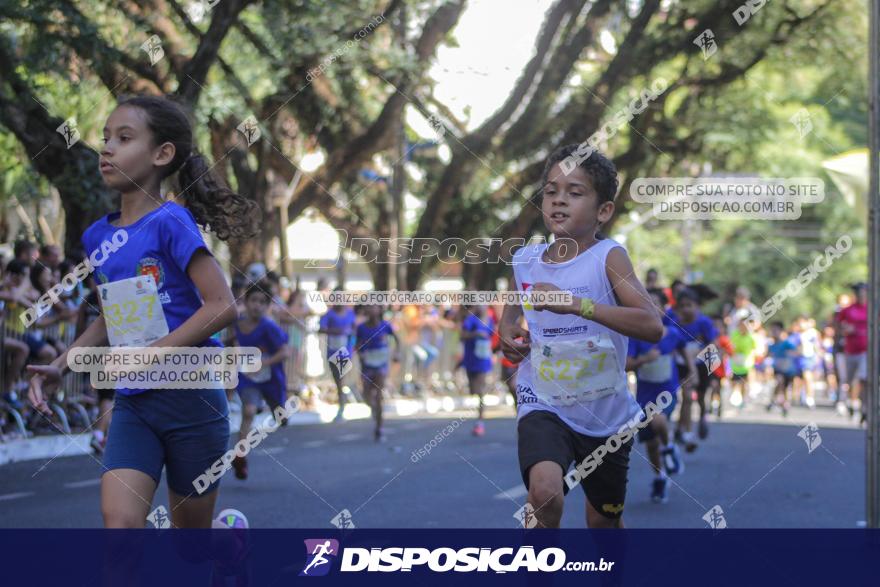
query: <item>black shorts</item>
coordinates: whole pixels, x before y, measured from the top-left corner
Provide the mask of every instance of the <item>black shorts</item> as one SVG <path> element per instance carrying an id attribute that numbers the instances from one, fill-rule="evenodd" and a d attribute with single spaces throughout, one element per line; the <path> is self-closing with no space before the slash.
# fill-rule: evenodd
<path id="1" fill-rule="evenodd" d="M 542 410 L 529 413 L 518 421 L 518 456 L 524 486 L 529 487 L 529 471 L 532 466 L 544 460 L 560 464 L 563 477 L 572 463 L 580 464 L 601 445 L 605 444 L 607 438 L 592 437 L 575 432 L 552 412 Z M 585 478 L 580 481 L 580 485 L 593 508 L 603 516 L 615 519 L 621 517 L 625 500 L 629 457 L 633 442 L 631 438 L 615 452 L 606 453 L 600 465 Z M 563 492 L 568 493 L 568 485 L 563 478 Z"/>
<path id="2" fill-rule="evenodd" d="M 742 374 L 732 373 L 731 377 L 731 381 L 734 382 L 747 382 L 748 378 L 747 374 Z"/>
<path id="3" fill-rule="evenodd" d="M 695 388 L 698 394 L 704 394 L 709 387 L 711 378 L 718 378 L 708 372 L 708 369 L 704 362 L 698 361 L 694 366 L 697 378 L 696 382 L 689 380 L 690 373 L 686 365 L 676 364 L 678 371 L 679 381 L 682 386 L 683 391 Z"/>
<path id="4" fill-rule="evenodd" d="M 793 384 L 795 376 L 794 374 L 782 373 L 776 373 L 775 375 L 777 382 L 781 379 L 783 386 L 783 390 Z"/>

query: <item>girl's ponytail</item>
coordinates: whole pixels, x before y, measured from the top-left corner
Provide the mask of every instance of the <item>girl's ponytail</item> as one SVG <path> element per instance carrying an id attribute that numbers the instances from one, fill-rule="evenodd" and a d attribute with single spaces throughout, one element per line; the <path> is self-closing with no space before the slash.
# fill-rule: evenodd
<path id="1" fill-rule="evenodd" d="M 198 224 L 216 234 L 218 238 L 225 241 L 229 239 L 241 240 L 257 235 L 261 216 L 259 208 L 255 202 L 234 192 L 213 173 L 204 158 L 196 151 L 190 121 L 184 110 L 177 102 L 164 97 L 143 95 L 130 97 L 120 100 L 119 106 L 138 108 L 145 112 L 148 126 L 153 134 L 155 144 L 160 145 L 169 142 L 175 145 L 175 155 L 162 178 L 178 173 L 179 195 L 183 203 L 190 211 Z"/>
<path id="2" fill-rule="evenodd" d="M 193 150 L 178 169 L 179 196 L 198 224 L 215 233 L 219 239 L 225 241 L 230 239 L 239 240 L 251 237 L 257 233 L 261 214 L 256 203 L 234 192 L 214 175 L 203 156 Z"/>

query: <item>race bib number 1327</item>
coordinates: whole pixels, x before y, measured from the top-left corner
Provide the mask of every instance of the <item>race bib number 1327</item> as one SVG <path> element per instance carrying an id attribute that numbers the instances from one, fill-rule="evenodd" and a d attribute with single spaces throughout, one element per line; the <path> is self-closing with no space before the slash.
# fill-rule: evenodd
<path id="1" fill-rule="evenodd" d="M 99 287 L 103 311 L 108 335 L 108 340 L 111 346 L 128 347 L 146 346 L 168 334 L 169 331 L 154 279 L 152 275 L 144 275 L 100 285 Z"/>

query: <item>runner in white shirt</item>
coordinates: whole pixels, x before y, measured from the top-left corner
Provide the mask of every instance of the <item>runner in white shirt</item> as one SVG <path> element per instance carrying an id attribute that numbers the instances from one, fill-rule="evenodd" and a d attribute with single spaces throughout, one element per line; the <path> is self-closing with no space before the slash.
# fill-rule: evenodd
<path id="1" fill-rule="evenodd" d="M 551 154 L 544 171 L 542 212 L 546 227 L 557 239 L 550 245 L 530 245 L 517 252 L 513 258 L 515 287 L 524 291 L 568 291 L 573 295 L 572 304 L 506 306 L 501 323 L 502 350 L 509 359 L 520 363 L 518 371 L 518 440 L 521 475 L 529 491 L 528 500 L 540 526 L 559 527 L 566 490 L 579 481 L 587 497 L 586 518 L 588 527 L 622 527 L 629 455 L 634 431 L 631 424 L 642 412 L 629 391 L 624 370 L 629 335 L 652 343 L 661 340 L 663 329 L 660 315 L 636 275 L 625 249 L 618 242 L 599 236 L 600 226 L 612 219 L 618 182 L 614 164 L 596 151 L 566 174 L 567 157 L 578 161 L 577 145 L 566 146 Z M 517 324 L 524 313 L 528 330 Z M 572 461 L 578 467 L 566 476 Z"/>

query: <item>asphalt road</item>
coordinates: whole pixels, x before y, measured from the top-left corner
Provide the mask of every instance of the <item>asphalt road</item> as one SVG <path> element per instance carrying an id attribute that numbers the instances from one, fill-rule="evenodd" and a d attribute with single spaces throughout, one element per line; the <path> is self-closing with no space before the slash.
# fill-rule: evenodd
<path id="1" fill-rule="evenodd" d="M 512 409 L 501 407 L 493 409 L 484 438 L 471 436 L 471 413 L 447 413 L 442 416 L 389 419 L 387 444 L 374 444 L 368 420 L 288 427 L 268 436 L 250 455 L 250 479 L 239 482 L 230 472 L 222 481 L 218 506 L 238 508 L 248 516 L 252 527 L 331 527 L 339 511 L 347 510 L 355 527 L 378 528 L 515 528 L 519 523 L 514 515 L 524 505 L 526 493 L 519 476 Z M 649 499 L 651 476 L 643 449 L 637 445 L 632 454 L 625 517 L 628 527 L 661 528 L 706 528 L 705 513 L 719 505 L 729 527 L 777 528 L 782 527 L 855 527 L 864 517 L 864 432 L 829 409 L 795 409 L 786 424 L 779 415 L 756 409 L 712 425 L 709 437 L 694 454 L 686 455 L 686 472 L 674 479 L 668 504 L 653 504 Z M 99 464 L 93 457 L 81 456 L 15 463 L 0 467 L 0 527 L 100 527 Z M 563 527 L 584 527 L 584 496 L 578 489 L 567 496 Z M 807 421 L 817 421 L 821 443 L 811 452 L 798 433 Z M 412 455 L 450 424 L 453 431 L 421 458 Z M 153 507 L 168 504 L 166 489 L 159 488 Z"/>

